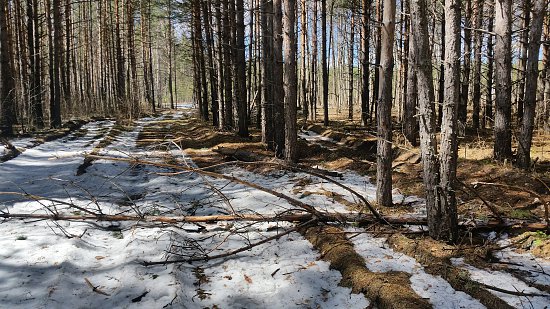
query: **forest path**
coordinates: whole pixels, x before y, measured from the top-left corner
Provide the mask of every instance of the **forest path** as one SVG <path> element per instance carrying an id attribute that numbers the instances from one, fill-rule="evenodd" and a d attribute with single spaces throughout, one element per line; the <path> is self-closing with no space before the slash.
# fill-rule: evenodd
<path id="1" fill-rule="evenodd" d="M 12 308 L 136 307 L 151 308 L 167 307 L 272 308 L 365 308 L 370 302 L 361 294 L 352 294 L 351 289 L 339 286 L 343 276 L 331 267 L 303 236 L 295 232 L 228 258 L 203 262 L 145 267 L 137 262 L 163 260 L 168 257 L 185 258 L 219 254 L 274 236 L 295 225 L 285 222 L 189 224 L 166 226 L 143 222 L 139 223 L 26 220 L 8 220 L 0 223 L 0 304 Z M 78 177 L 77 172 L 84 162 L 85 153 L 193 166 L 208 149 L 223 142 L 242 141 L 222 132 L 221 137 L 195 119 L 189 109 L 140 119 L 130 127 L 118 128 L 113 121 L 92 122 L 84 126 L 81 131 L 26 151 L 18 157 L 0 165 L 0 191 L 23 191 L 44 197 L 36 201 L 0 194 L 1 211 L 13 213 L 52 213 L 81 215 L 85 212 L 136 215 L 215 215 L 232 213 L 247 214 L 278 214 L 294 209 L 287 202 L 263 192 L 223 180 L 144 165 L 132 165 L 126 162 L 93 160 Z M 466 294 L 455 290 L 441 277 L 428 275 L 414 259 L 392 250 L 383 238 L 371 236 L 360 228 L 347 230 L 358 254 L 365 258 L 365 265 L 371 272 L 382 273 L 399 271 L 409 275 L 411 288 L 437 308 L 482 308 L 481 304 Z M 225 166 L 217 171 L 281 192 L 325 211 L 350 212 L 346 205 L 358 202 L 339 187 L 310 175 L 274 169 L 257 171 Z M 346 170 L 339 181 L 372 199 L 376 190 L 366 177 Z M 545 299 L 533 297 L 528 300 L 536 305 L 545 303 Z M 509 302 L 516 304 L 526 303 L 525 298 L 516 297 Z M 68 207 L 59 202 L 74 204 L 80 208 Z M 395 199 L 400 201 L 406 198 L 396 194 Z"/>

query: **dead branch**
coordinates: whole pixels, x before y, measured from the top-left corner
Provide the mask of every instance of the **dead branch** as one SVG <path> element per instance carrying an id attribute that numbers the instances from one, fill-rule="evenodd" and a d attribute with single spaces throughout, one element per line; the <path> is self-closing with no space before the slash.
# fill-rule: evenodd
<path id="1" fill-rule="evenodd" d="M 79 221 L 108 221 L 106 222 L 121 221 L 174 224 L 183 223 L 208 223 L 224 221 L 237 221 L 270 222 L 284 221 L 291 222 L 305 222 L 316 218 L 320 222 L 342 222 L 355 223 L 359 225 L 366 225 L 381 222 L 371 214 L 360 214 L 324 213 L 320 218 L 310 213 L 306 213 L 277 215 L 270 214 L 266 215 L 258 214 L 228 215 L 196 216 L 146 216 L 114 215 L 77 215 L 47 214 L 30 214 L 0 213 L 0 219 L 33 219 Z M 503 223 L 496 221 L 490 221 L 486 223 L 473 226 L 466 224 L 460 224 L 459 227 L 464 229 L 481 231 L 499 229 L 512 229 L 532 231 L 540 231 L 546 229 L 546 223 L 527 223 L 520 220 Z M 384 220 L 390 224 L 395 225 L 427 225 L 427 218 L 390 216 L 383 216 Z"/>
<path id="2" fill-rule="evenodd" d="M 284 221 L 291 222 L 304 222 L 314 218 L 313 214 L 307 213 L 276 215 L 271 214 L 267 215 L 258 214 L 226 215 L 194 216 L 142 216 L 120 215 L 83 215 L 39 214 L 6 213 L 0 213 L 0 218 L 5 219 L 41 219 L 59 221 L 106 221 L 110 222 L 117 221 L 121 222 L 124 221 L 173 224 L 184 223 L 208 223 L 224 221 L 238 221 L 271 222 Z M 361 214 L 323 213 L 323 216 L 317 220 L 324 222 L 351 222 L 361 224 L 370 224 L 378 222 L 377 218 L 367 214 Z M 426 218 L 391 217 L 383 217 L 388 223 L 398 225 L 426 225 Z"/>
<path id="3" fill-rule="evenodd" d="M 482 283 L 478 282 L 475 283 L 477 283 L 483 287 L 487 289 L 493 290 L 502 293 L 516 296 L 531 297 L 535 297 L 537 296 L 542 297 L 546 297 L 550 296 L 546 294 L 530 293 L 525 293 L 518 291 L 513 291 L 500 288 Z"/>
<path id="4" fill-rule="evenodd" d="M 291 233 L 296 231 L 299 229 L 314 223 L 317 222 L 317 219 L 311 219 L 311 220 L 296 226 L 284 232 L 267 238 L 235 250 L 220 254 L 216 255 L 197 257 L 185 259 L 172 260 L 168 261 L 149 262 L 145 261 L 141 263 L 145 266 L 161 265 L 180 263 L 188 263 L 198 261 L 208 261 L 228 257 L 246 251 L 263 244 L 280 238 Z"/>
<path id="5" fill-rule="evenodd" d="M 475 189 L 475 186 L 471 187 L 459 180 L 457 181 L 465 188 L 476 195 L 491 212 L 496 216 L 499 221 L 499 222 L 503 223 L 505 222 L 499 210 L 495 206 L 491 204 L 483 198 L 479 192 Z"/>
<path id="6" fill-rule="evenodd" d="M 261 186 L 235 177 L 190 167 L 183 166 L 163 163 L 153 162 L 132 158 L 123 158 L 92 155 L 86 155 L 89 157 L 102 160 L 124 162 L 136 165 L 146 165 L 186 171 L 221 179 L 225 179 L 240 184 L 265 192 L 277 197 L 285 200 L 293 206 L 301 208 L 308 212 L 313 214 L 318 217 L 323 217 L 323 213 L 317 210 L 312 206 L 304 203 L 284 194 Z"/>
<path id="7" fill-rule="evenodd" d="M 256 165 L 254 166 L 263 165 L 268 165 L 277 167 L 295 172 L 305 173 L 322 179 L 332 183 L 351 193 L 353 195 L 360 199 L 363 203 L 376 218 L 384 222 L 384 219 L 374 208 L 364 196 L 360 194 L 356 191 L 329 177 L 313 170 L 300 167 L 287 165 L 274 162 L 252 162 L 234 161 L 236 162 L 231 162 L 220 164 L 214 166 L 203 168 L 203 170 L 211 170 L 212 168 L 219 167 L 223 165 L 238 165 L 245 166 Z"/>
<path id="8" fill-rule="evenodd" d="M 76 205 L 72 203 L 66 202 L 60 200 L 48 198 L 36 195 L 23 192 L 0 192 L 0 195 L 12 195 L 24 197 L 35 201 L 47 200 L 56 203 L 74 208 L 94 216 L 95 216 L 99 215 L 85 208 Z"/>

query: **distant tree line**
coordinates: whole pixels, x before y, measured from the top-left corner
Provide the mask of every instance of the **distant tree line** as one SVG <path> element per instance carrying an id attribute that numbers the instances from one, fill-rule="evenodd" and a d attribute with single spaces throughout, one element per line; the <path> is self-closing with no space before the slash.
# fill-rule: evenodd
<path id="1" fill-rule="evenodd" d="M 165 103 L 174 107 L 178 93 L 185 96 L 185 84 L 192 80 L 185 77 L 191 74 L 189 54 L 184 51 L 190 50 L 189 41 L 175 32 L 177 22 L 182 20 L 176 9 L 178 5 L 175 0 L 82 0 L 7 0 L 0 3 L 0 129 L 2 134 L 11 135 L 16 130 L 25 131 L 51 127 L 56 128 L 71 117 L 115 115 L 126 118 L 135 118 L 143 111 L 152 111 Z"/>

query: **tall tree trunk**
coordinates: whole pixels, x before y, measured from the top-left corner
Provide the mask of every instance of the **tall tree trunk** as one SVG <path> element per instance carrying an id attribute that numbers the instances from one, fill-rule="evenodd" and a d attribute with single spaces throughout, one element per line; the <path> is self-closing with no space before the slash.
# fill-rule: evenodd
<path id="1" fill-rule="evenodd" d="M 312 85 L 311 94 L 311 108 L 310 108 L 312 116 L 311 117 L 312 120 L 316 120 L 317 115 L 318 87 L 318 25 L 318 0 L 313 0 L 313 7 L 312 30 L 312 58 L 311 81 Z"/>
<path id="2" fill-rule="evenodd" d="M 60 0 L 53 0 L 52 4 L 53 6 L 53 49 L 52 53 L 53 57 L 51 65 L 52 66 L 53 82 L 53 91 L 50 109 L 50 123 L 53 128 L 60 128 L 62 123 L 61 118 L 61 91 L 60 68 L 62 45 L 62 38 L 61 7 Z"/>
<path id="3" fill-rule="evenodd" d="M 324 126 L 329 126 L 329 119 L 328 96 L 328 81 L 329 83 L 327 56 L 327 39 L 326 35 L 327 29 L 327 25 L 326 16 L 327 18 L 326 5 L 327 5 L 326 0 L 321 0 L 321 25 L 322 39 L 321 37 L 322 45 L 322 60 L 321 58 L 322 64 L 323 102 L 324 120 Z"/>
<path id="4" fill-rule="evenodd" d="M 238 114 L 238 134 L 242 137 L 246 137 L 249 135 L 248 128 L 248 116 L 247 99 L 246 76 L 245 44 L 245 35 L 244 12 L 244 5 L 243 0 L 236 0 L 236 39 L 237 43 L 236 50 L 236 63 L 237 67 L 236 78 L 236 91 Z"/>
<path id="5" fill-rule="evenodd" d="M 133 4 L 132 0 L 127 0 L 126 4 L 127 22 L 127 37 L 128 51 L 129 69 L 130 81 L 131 85 L 129 88 L 130 92 L 129 96 L 130 112 L 130 118 L 137 118 L 140 112 L 139 107 L 137 72 L 137 65 L 135 47 L 135 42 L 134 38 L 135 34 L 134 27 L 134 20 L 135 8 Z"/>
<path id="6" fill-rule="evenodd" d="M 205 29 L 206 43 L 208 66 L 209 81 L 211 98 L 212 110 L 212 119 L 214 128 L 219 126 L 219 109 L 218 86 L 218 82 L 216 74 L 214 67 L 215 66 L 214 61 L 213 52 L 214 44 L 212 36 L 212 31 L 210 22 L 211 10 L 211 6 L 210 1 L 202 1 L 203 20 Z"/>
<path id="7" fill-rule="evenodd" d="M 457 153 L 458 149 L 457 136 L 458 108 L 460 101 L 460 58 L 461 54 L 460 41 L 460 25 L 461 15 L 460 0 L 447 0 L 445 5 L 446 25 L 446 34 L 445 39 L 446 43 L 445 64 L 445 97 L 443 108 L 440 149 L 440 187 L 441 193 L 438 197 L 439 203 L 434 213 L 440 215 L 440 219 L 433 222 L 429 227 L 431 236 L 437 239 L 441 238 L 456 241 L 458 236 L 458 228 L 456 198 L 455 193 L 457 189 L 456 171 L 457 165 Z"/>
<path id="8" fill-rule="evenodd" d="M 518 165 L 527 170 L 531 167 L 530 153 L 532 144 L 532 139 L 536 109 L 538 79 L 539 71 L 539 58 L 540 44 L 547 0 L 534 0 L 533 17 L 530 25 L 526 69 L 526 75 L 524 111 L 519 139 L 518 154 Z"/>
<path id="9" fill-rule="evenodd" d="M 440 128 L 442 124 L 443 106 L 445 93 L 445 89 L 444 85 L 445 81 L 445 68 L 444 66 L 446 49 L 445 42 L 446 28 L 445 30 L 446 19 L 445 12 L 443 9 L 441 16 L 441 37 L 440 60 L 439 76 L 438 85 L 438 108 L 437 123 Z M 447 0 L 442 0 L 442 5 L 445 6 L 445 1 Z M 435 21 L 435 15 L 434 18 Z"/>
<path id="10" fill-rule="evenodd" d="M 408 37 L 405 41 L 404 48 L 404 52 L 408 52 L 408 56 L 403 58 L 406 60 L 406 65 L 404 64 L 406 68 L 405 75 L 406 73 L 406 80 L 404 84 L 404 107 L 403 132 L 405 137 L 411 144 L 414 147 L 418 146 L 419 129 L 418 124 L 417 110 L 418 92 L 416 67 L 412 65 L 416 60 L 416 47 L 411 43 L 412 39 L 412 32 L 410 24 L 412 23 L 410 15 L 406 21 L 406 25 L 405 27 Z M 415 12 L 417 18 L 424 13 L 424 19 L 427 20 L 426 12 Z M 407 4 L 408 12 L 411 12 L 410 4 Z M 430 61 L 430 67 L 432 65 Z M 433 85 L 432 87 L 432 93 L 433 91 Z"/>
<path id="11" fill-rule="evenodd" d="M 225 73 L 225 64 L 224 60 L 225 56 L 224 37 L 224 33 L 222 20 L 221 5 L 222 7 L 221 0 L 214 0 L 215 10 L 215 17 L 216 21 L 215 26 L 215 31 L 214 31 L 217 35 L 216 45 L 217 51 L 216 56 L 216 62 L 218 74 L 218 89 L 219 107 L 218 120 L 219 124 L 218 127 L 221 131 L 225 129 L 225 94 L 226 96 L 225 89 L 226 84 Z"/>
<path id="12" fill-rule="evenodd" d="M 362 34 L 363 34 L 361 42 L 362 46 L 361 62 L 362 70 L 362 80 L 361 103 L 361 116 L 362 124 L 366 126 L 368 122 L 369 114 L 369 89 L 370 85 L 369 81 L 370 77 L 369 65 L 370 43 L 371 38 L 370 33 L 370 21 L 371 7 L 372 5 L 371 0 L 362 0 L 363 13 L 362 20 Z"/>
<path id="13" fill-rule="evenodd" d="M 426 0 L 410 0 L 411 18 L 411 50 L 413 55 L 411 58 L 411 70 L 416 72 L 416 80 L 418 91 L 420 134 L 420 144 L 423 167 L 423 180 L 426 191 L 426 204 L 428 217 L 428 221 L 430 234 L 438 231 L 438 222 L 441 218 L 438 212 L 439 204 L 437 199 L 438 193 L 437 188 L 439 184 L 439 172 L 436 133 L 436 121 L 435 108 L 433 107 L 434 97 L 434 88 L 432 78 L 432 72 L 431 51 L 428 32 L 427 11 Z M 438 236 L 436 232 L 433 236 Z"/>
<path id="14" fill-rule="evenodd" d="M 377 116 L 377 201 L 380 206 L 391 206 L 392 204 L 392 136 L 391 113 L 393 94 L 392 89 L 393 71 L 394 65 L 393 52 L 395 32 L 395 21 L 396 5 L 395 0 L 384 0 L 383 17 L 381 44 L 380 73 L 381 77 L 379 87 L 379 91 L 380 97 L 378 101 Z"/>
<path id="15" fill-rule="evenodd" d="M 481 77 L 482 61 L 482 43 L 483 39 L 482 32 L 477 30 L 479 30 L 482 28 L 483 16 L 484 0 L 475 0 L 475 9 L 474 13 L 472 17 L 473 21 L 473 26 L 476 30 L 474 33 L 474 53 L 473 70 L 474 70 L 472 75 L 474 79 Z M 480 126 L 480 112 L 481 90 L 481 81 L 479 80 L 473 83 L 473 93 L 472 97 L 473 105 L 473 113 L 472 117 L 473 123 L 473 128 L 477 130 Z"/>
<path id="16" fill-rule="evenodd" d="M 115 0 L 114 4 L 115 6 L 115 40 L 116 48 L 117 80 L 117 102 L 120 110 L 125 110 L 125 95 L 126 91 L 125 82 L 125 61 L 123 52 L 122 47 L 121 33 L 120 24 L 121 26 L 120 7 L 119 0 Z"/>
<path id="17" fill-rule="evenodd" d="M 458 114 L 458 118 L 460 134 L 464 136 L 466 127 L 467 117 L 467 109 L 469 96 L 470 74 L 471 66 L 472 36 L 471 25 L 472 7 L 471 0 L 466 0 L 465 3 L 466 4 L 465 11 L 466 12 L 464 20 L 464 43 L 463 56 L 464 60 L 462 74 L 462 84 L 459 103 Z"/>
<path id="18" fill-rule="evenodd" d="M 39 37 L 40 30 L 38 22 L 38 0 L 27 0 L 27 15 L 28 19 L 27 24 L 27 35 L 29 55 L 30 71 L 30 111 L 31 121 L 34 126 L 41 129 L 44 126 L 42 100 L 42 85 L 41 76 L 42 74 L 40 50 L 40 35 Z"/>
<path id="19" fill-rule="evenodd" d="M 348 69 L 349 79 L 348 89 L 349 93 L 348 98 L 348 119 L 353 121 L 353 108 L 354 110 L 353 101 L 354 75 L 354 55 L 355 33 L 355 13 L 353 7 L 351 10 L 350 38 L 349 47 Z"/>
<path id="20" fill-rule="evenodd" d="M 273 57 L 273 18 L 272 14 L 273 10 L 273 3 L 270 1 L 263 1 L 261 7 L 262 14 L 261 18 L 262 36 L 262 69 L 263 73 L 262 78 L 262 88 L 263 94 L 262 107 L 262 141 L 267 144 L 268 149 L 272 150 L 274 149 L 273 140 Z"/>
<path id="21" fill-rule="evenodd" d="M 495 0 L 495 25 L 496 41 L 494 62 L 495 60 L 496 102 L 494 132 L 495 139 L 494 144 L 494 158 L 501 161 L 512 159 L 511 140 L 511 86 L 512 48 L 511 44 L 512 26 L 512 16 L 511 12 L 512 4 L 512 0 Z"/>
<path id="22" fill-rule="evenodd" d="M 307 8 L 308 8 L 306 0 L 301 0 L 301 18 L 300 22 L 301 24 L 300 28 L 301 30 L 301 86 L 302 98 L 301 107 L 302 105 L 304 119 L 308 120 L 309 113 L 309 109 L 307 81 L 307 75 L 308 77 L 307 68 L 307 36 L 308 32 L 307 15 Z"/>
<path id="23" fill-rule="evenodd" d="M 12 41 L 8 25 L 8 2 L 3 2 L 0 6 L 0 73 L 1 77 L 0 94 L 0 135 L 13 135 L 13 126 L 16 121 L 16 108 L 15 83 L 12 59 Z"/>
<path id="24" fill-rule="evenodd" d="M 274 32 L 273 36 L 274 40 L 274 65 L 273 74 L 274 78 L 273 87 L 273 118 L 274 140 L 274 144 L 276 155 L 281 158 L 284 154 L 285 132 L 284 121 L 284 97 L 283 74 L 283 61 L 282 40 L 283 36 L 282 29 L 282 22 L 283 18 L 282 9 L 282 0 L 273 0 L 273 28 Z"/>
<path id="25" fill-rule="evenodd" d="M 517 75 L 518 81 L 516 101 L 517 111 L 517 120 L 519 124 L 521 124 L 524 111 L 524 97 L 526 94 L 525 90 L 526 84 L 526 77 L 528 50 L 529 29 L 530 29 L 531 16 L 530 14 L 532 5 L 531 0 L 523 0 L 522 6 L 523 16 L 523 30 L 520 35 L 520 40 L 521 48 L 518 67 Z"/>
<path id="26" fill-rule="evenodd" d="M 494 121 L 493 118 L 493 96 L 494 56 L 494 49 L 493 36 L 488 34 L 487 39 L 487 55 L 488 59 L 487 70 L 487 82 L 486 89 L 485 106 L 482 127 L 485 128 L 488 122 L 490 123 Z M 491 33 L 493 32 L 494 22 L 494 11 L 488 21 L 488 32 Z"/>
<path id="27" fill-rule="evenodd" d="M 167 25 L 168 47 L 168 65 L 169 69 L 168 76 L 168 87 L 170 102 L 170 108 L 175 109 L 174 99 L 173 82 L 173 49 L 172 18 L 172 0 L 168 0 L 168 21 Z M 200 25 L 200 4 L 196 1 L 194 1 L 194 8 L 193 13 L 195 14 L 194 18 L 195 24 L 195 33 L 196 47 L 195 51 L 198 53 L 195 58 L 200 63 L 196 64 L 199 71 L 198 77 L 201 78 L 203 67 L 200 62 L 202 61 L 201 57 L 198 54 L 202 53 L 202 31 Z M 201 116 L 205 121 L 204 114 L 208 115 L 208 111 L 204 111 L 205 107 L 202 100 L 198 103 L 202 105 L 202 111 Z M 203 87 L 202 78 L 198 85 L 201 87 Z M 203 92 L 202 94 L 205 98 L 208 94 Z"/>
<path id="28" fill-rule="evenodd" d="M 381 40 L 381 33 L 382 29 L 381 25 L 383 21 L 382 16 L 383 4 L 383 0 L 376 0 L 376 17 L 378 22 L 375 28 L 376 32 L 375 33 L 375 61 L 374 65 L 376 69 L 374 70 L 373 91 L 371 110 L 370 109 L 371 115 L 369 116 L 372 120 L 372 114 L 377 112 L 378 101 L 380 96 L 379 92 L 380 76 Z"/>
<path id="29" fill-rule="evenodd" d="M 297 139 L 297 88 L 296 90 L 297 80 L 296 47 L 297 47 L 295 28 L 296 13 L 295 8 L 296 4 L 296 0 L 284 0 L 283 34 L 284 60 L 284 113 L 285 135 L 285 161 L 289 163 L 294 163 L 297 159 L 297 151 L 296 147 Z"/>
<path id="30" fill-rule="evenodd" d="M 232 65 L 231 30 L 231 26 L 229 20 L 229 0 L 223 0 L 223 18 L 222 22 L 224 57 L 223 56 L 224 72 L 224 79 L 225 83 L 224 90 L 224 112 L 223 123 L 224 129 L 230 130 L 234 127 L 233 108 L 233 78 Z"/>

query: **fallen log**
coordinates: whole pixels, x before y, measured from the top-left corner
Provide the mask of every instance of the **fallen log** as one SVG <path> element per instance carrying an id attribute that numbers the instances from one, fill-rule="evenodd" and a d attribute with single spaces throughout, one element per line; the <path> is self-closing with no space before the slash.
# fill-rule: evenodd
<path id="1" fill-rule="evenodd" d="M 314 219 L 314 215 L 310 213 L 286 214 L 271 214 L 263 215 L 259 214 L 192 216 L 156 216 L 110 215 L 74 215 L 52 214 L 46 214 L 4 213 L 0 213 L 0 219 L 43 219 L 59 221 L 123 221 L 144 222 L 173 224 L 182 223 L 207 223 L 223 221 L 241 221 L 264 222 L 275 222 L 279 221 L 296 222 L 305 222 Z M 317 220 L 323 222 L 346 222 L 362 224 L 370 224 L 378 222 L 379 220 L 371 215 L 362 214 L 323 213 Z M 391 224 L 400 225 L 425 225 L 427 221 L 423 218 L 405 217 L 384 217 L 385 220 Z"/>
<path id="2" fill-rule="evenodd" d="M 59 221 L 123 221 L 157 223 L 175 224 L 182 223 L 208 223 L 226 221 L 276 222 L 278 221 L 295 222 L 306 222 L 315 218 L 320 222 L 354 223 L 360 226 L 381 223 L 374 215 L 367 214 L 341 213 L 323 213 L 319 216 L 309 213 L 283 214 L 257 214 L 194 216 L 154 216 L 110 215 L 75 215 L 53 214 L 38 214 L 34 213 L 30 214 L 20 213 L 0 213 L 0 219 L 41 219 Z M 458 225 L 462 229 L 472 231 L 489 231 L 500 229 L 534 231 L 546 230 L 547 227 L 545 223 L 531 223 L 519 221 L 514 221 L 505 223 L 501 223 L 495 220 L 486 223 L 474 225 L 463 223 Z M 419 217 L 393 216 L 383 216 L 384 221 L 392 225 L 406 226 L 407 225 L 427 225 L 427 218 Z"/>

